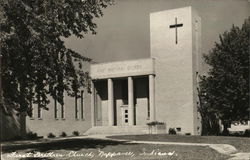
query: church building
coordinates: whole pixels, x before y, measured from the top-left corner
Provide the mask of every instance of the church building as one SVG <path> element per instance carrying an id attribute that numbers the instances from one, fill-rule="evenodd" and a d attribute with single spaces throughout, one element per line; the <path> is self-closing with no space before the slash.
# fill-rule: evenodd
<path id="1" fill-rule="evenodd" d="M 91 93 L 82 90 L 80 98 L 65 97 L 65 104 L 62 106 L 54 102 L 49 105 L 50 111 L 42 110 L 34 106 L 34 117 L 27 117 L 26 122 L 28 130 L 37 133 L 46 137 L 50 133 L 58 135 L 63 132 L 70 136 L 74 130 L 84 134 L 148 134 L 148 128 L 147 123 L 156 121 L 165 123 L 166 126 L 165 133 L 168 133 L 169 128 L 174 128 L 180 134 L 201 135 L 201 118 L 197 110 L 199 103 L 197 93 L 197 76 L 200 71 L 201 61 L 201 19 L 192 7 L 185 7 L 176 9 L 154 12 L 149 15 L 150 21 L 150 57 L 144 59 L 90 64 L 89 71 L 92 80 L 91 87 Z"/>

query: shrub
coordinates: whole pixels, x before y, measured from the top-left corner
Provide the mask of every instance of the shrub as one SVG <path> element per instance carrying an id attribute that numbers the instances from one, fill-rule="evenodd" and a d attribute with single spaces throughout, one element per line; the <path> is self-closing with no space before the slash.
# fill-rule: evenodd
<path id="1" fill-rule="evenodd" d="M 56 137 L 53 133 L 49 133 L 47 137 L 50 138 L 55 138 Z"/>
<path id="2" fill-rule="evenodd" d="M 78 131 L 74 131 L 71 133 L 75 136 L 79 136 L 79 132 Z"/>
<path id="3" fill-rule="evenodd" d="M 230 135 L 234 136 L 240 136 L 241 135 L 240 132 L 235 132 Z"/>
<path id="4" fill-rule="evenodd" d="M 250 137 L 250 129 L 246 129 L 243 135 L 245 137 Z"/>
<path id="5" fill-rule="evenodd" d="M 166 123 L 163 122 L 154 121 L 152 122 L 147 123 L 148 126 L 163 125 Z"/>
<path id="6" fill-rule="evenodd" d="M 169 128 L 169 134 L 175 135 L 176 133 L 175 129 L 173 128 Z"/>
<path id="7" fill-rule="evenodd" d="M 29 132 L 26 134 L 26 139 L 32 139 L 30 140 L 34 139 L 37 139 L 38 138 L 37 133 Z"/>
<path id="8" fill-rule="evenodd" d="M 24 137 L 18 135 L 10 139 L 10 141 L 14 141 L 25 140 Z"/>
<path id="9" fill-rule="evenodd" d="M 66 137 L 68 135 L 64 132 L 62 132 L 60 136 L 61 137 Z"/>

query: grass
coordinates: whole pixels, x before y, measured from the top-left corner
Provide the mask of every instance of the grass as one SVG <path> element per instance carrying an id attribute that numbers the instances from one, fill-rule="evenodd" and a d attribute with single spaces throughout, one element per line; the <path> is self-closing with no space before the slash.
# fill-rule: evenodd
<path id="1" fill-rule="evenodd" d="M 128 140 L 138 140 L 138 141 L 142 140 L 153 141 L 172 142 L 178 142 L 197 143 L 203 143 L 222 144 L 229 144 L 235 146 L 237 150 L 241 151 L 242 152 L 250 152 L 250 138 L 244 137 L 239 137 L 219 136 L 195 136 L 175 135 L 168 135 L 164 134 L 158 135 L 148 134 L 146 135 L 137 135 L 117 136 L 112 136 L 111 138 L 121 139 Z"/>
<path id="2" fill-rule="evenodd" d="M 36 145 L 25 147 L 24 146 L 17 148 L 10 148 L 4 150 L 3 159 L 7 157 L 10 153 L 15 152 L 22 155 L 26 153 L 31 153 L 35 154 L 39 152 L 44 154 L 53 152 L 53 154 L 61 155 L 64 157 L 53 157 L 19 158 L 23 160 L 34 159 L 39 159 L 48 160 L 53 159 L 57 160 L 62 159 L 68 159 L 79 160 L 83 159 L 103 160 L 103 159 L 136 160 L 162 159 L 167 160 L 180 160 L 184 159 L 191 160 L 200 160 L 204 159 L 209 160 L 221 160 L 228 159 L 230 156 L 223 155 L 213 150 L 208 147 L 192 146 L 166 145 L 142 144 L 130 144 L 123 142 L 113 141 L 109 140 L 87 139 L 72 139 L 68 140 L 64 140 L 52 141 L 51 143 L 40 145 Z M 118 153 L 123 154 L 127 152 L 133 153 L 130 155 L 119 155 L 111 157 L 100 154 L 101 152 L 106 153 Z M 147 155 L 152 152 L 155 153 L 173 153 L 173 155 Z M 146 152 L 148 154 L 142 154 Z"/>

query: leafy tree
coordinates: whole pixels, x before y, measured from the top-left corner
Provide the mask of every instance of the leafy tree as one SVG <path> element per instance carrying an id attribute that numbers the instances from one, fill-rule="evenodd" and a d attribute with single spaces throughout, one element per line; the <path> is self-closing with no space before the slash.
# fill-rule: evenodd
<path id="1" fill-rule="evenodd" d="M 46 107 L 49 102 L 48 96 L 51 96 L 63 105 L 63 92 L 66 91 L 69 96 L 79 96 L 79 87 L 88 87 L 89 80 L 88 73 L 83 70 L 83 62 L 90 62 L 91 60 L 72 50 L 65 47 L 64 41 L 62 41 L 62 37 L 67 38 L 73 35 L 79 38 L 84 38 L 84 34 L 89 33 L 96 34 L 95 30 L 97 26 L 94 22 L 94 19 L 103 16 L 102 8 L 103 9 L 112 4 L 111 0 L 0 0 L 1 17 L 0 26 L 0 37 L 2 60 L 1 68 L 2 70 L 2 83 L 3 99 L 4 105 L 0 106 L 6 108 L 11 106 L 20 113 L 25 111 L 28 115 L 32 114 L 30 106 L 32 102 L 37 104 L 44 109 L 49 109 Z"/>
<path id="2" fill-rule="evenodd" d="M 233 121 L 242 121 L 249 120 L 249 60 L 250 52 L 249 48 L 250 44 L 250 16 L 244 23 L 241 28 L 233 26 L 229 32 L 226 31 L 224 34 L 220 35 L 220 43 L 215 43 L 215 46 L 208 55 L 204 56 L 206 62 L 210 67 L 209 71 L 207 76 L 202 76 L 200 84 L 200 96 L 203 105 L 203 109 L 209 114 L 221 120 L 224 127 L 224 133 L 226 133 L 229 124 Z"/>
<path id="3" fill-rule="evenodd" d="M 202 130 L 201 135 L 218 135 L 220 132 L 220 126 L 218 116 L 213 112 L 211 112 L 211 109 L 208 103 L 205 102 L 205 99 L 203 94 L 205 94 L 203 88 L 203 91 L 202 91 L 199 86 L 197 89 L 198 91 L 199 102 L 200 102 L 198 106 L 198 111 L 200 114 L 202 118 L 201 120 L 202 126 Z"/>

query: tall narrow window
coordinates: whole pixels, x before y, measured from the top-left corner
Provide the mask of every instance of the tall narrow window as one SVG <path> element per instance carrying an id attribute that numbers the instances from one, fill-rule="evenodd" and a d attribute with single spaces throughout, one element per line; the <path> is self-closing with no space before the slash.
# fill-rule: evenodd
<path id="1" fill-rule="evenodd" d="M 61 118 L 64 119 L 65 119 L 65 111 L 64 104 L 62 104 L 61 107 Z"/>
<path id="2" fill-rule="evenodd" d="M 58 119 L 58 110 L 57 101 L 58 100 L 54 99 L 54 118 L 57 119 Z"/>
<path id="3" fill-rule="evenodd" d="M 78 109 L 77 98 L 77 94 L 75 97 L 75 119 L 76 119 L 80 118 L 78 116 Z"/>
<path id="4" fill-rule="evenodd" d="M 61 119 L 65 119 L 65 108 L 64 104 L 59 105 L 62 107 L 60 107 L 61 109 L 61 113 L 60 111 L 61 115 Z M 63 97 L 62 98 L 64 102 L 64 94 L 62 95 Z"/>
<path id="5" fill-rule="evenodd" d="M 34 111 L 32 99 L 30 99 L 29 104 L 30 102 L 29 106 L 31 111 L 31 115 L 30 119 L 34 119 Z"/>
<path id="6" fill-rule="evenodd" d="M 40 105 L 38 105 L 38 119 L 42 119 L 42 109 Z"/>
<path id="7" fill-rule="evenodd" d="M 82 89 L 81 94 L 81 119 L 85 120 L 84 119 L 84 92 Z"/>
<path id="8" fill-rule="evenodd" d="M 40 95 L 38 98 L 38 119 L 42 119 L 42 108 L 40 104 Z"/>

